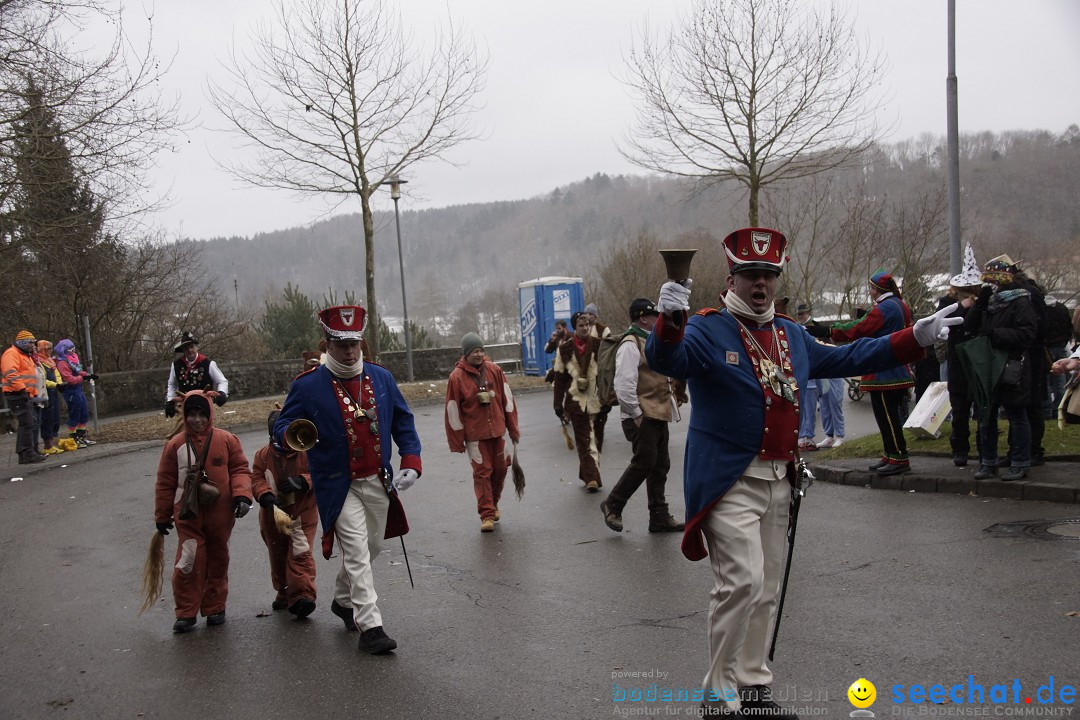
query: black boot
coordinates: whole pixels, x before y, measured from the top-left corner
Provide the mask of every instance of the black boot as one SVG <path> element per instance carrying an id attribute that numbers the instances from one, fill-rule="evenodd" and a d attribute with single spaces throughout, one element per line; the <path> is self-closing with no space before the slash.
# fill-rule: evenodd
<path id="1" fill-rule="evenodd" d="M 289 606 L 288 611 L 300 618 L 304 618 L 311 614 L 316 608 L 316 602 L 312 599 L 308 597 L 302 597 Z"/>
<path id="2" fill-rule="evenodd" d="M 650 509 L 650 520 L 648 531 L 653 533 L 666 532 L 682 532 L 685 526 L 669 514 L 667 504 Z"/>
<path id="3" fill-rule="evenodd" d="M 776 704 L 771 698 L 771 689 L 764 685 L 738 687 L 741 705 L 740 714 L 747 717 L 760 718 L 764 720 L 799 720 L 798 715 Z"/>
<path id="4" fill-rule="evenodd" d="M 397 642 L 387 636 L 382 626 L 376 626 L 361 633 L 358 644 L 360 650 L 369 654 L 383 654 L 391 651 L 397 648 Z"/>
<path id="5" fill-rule="evenodd" d="M 621 510 L 615 510 L 611 503 L 610 498 L 605 500 L 600 504 L 600 508 L 604 516 L 604 522 L 610 529 L 616 532 L 622 532 L 624 528 L 621 516 Z"/>

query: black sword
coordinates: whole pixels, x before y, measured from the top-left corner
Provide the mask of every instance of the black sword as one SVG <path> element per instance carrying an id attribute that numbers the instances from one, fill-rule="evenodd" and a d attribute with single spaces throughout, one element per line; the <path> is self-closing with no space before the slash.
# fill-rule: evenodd
<path id="1" fill-rule="evenodd" d="M 788 545 L 786 562 L 773 633 L 768 656 L 769 661 L 773 660 L 776 646 L 778 633 L 783 611 L 791 567 L 797 523 L 801 502 L 806 490 L 814 482 L 814 477 L 807 467 L 804 460 L 799 458 L 796 468 L 796 484 L 792 488 L 788 530 L 787 535 Z"/>

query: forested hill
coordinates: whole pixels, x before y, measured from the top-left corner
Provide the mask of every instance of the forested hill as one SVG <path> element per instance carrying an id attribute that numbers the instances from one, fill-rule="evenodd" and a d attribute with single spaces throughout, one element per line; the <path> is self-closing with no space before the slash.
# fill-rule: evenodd
<path id="1" fill-rule="evenodd" d="M 445 208 L 401 212 L 401 231 L 411 310 L 421 317 L 454 308 L 495 285 L 506 285 L 546 275 L 584 275 L 608 243 L 646 232 L 673 238 L 681 232 L 698 228 L 729 229 L 746 217 L 741 198 L 712 189 L 693 197 L 683 185 L 673 180 L 629 176 L 611 177 L 600 174 L 529 200 L 452 206 Z M 292 228 L 247 238 L 214 239 L 202 243 L 205 267 L 219 278 L 223 296 L 233 297 L 233 277 L 237 275 L 241 302 L 262 302 L 267 289 L 275 296 L 289 281 L 317 299 L 331 286 L 340 293 L 348 288 L 363 296 L 364 279 L 362 225 L 359 213 L 340 216 L 305 227 Z M 376 286 L 384 312 L 400 312 L 400 284 L 393 213 L 376 213 Z"/>
<path id="2" fill-rule="evenodd" d="M 735 186 L 715 186 L 695 192 L 684 182 L 668 178 L 597 175 L 531 199 L 411 211 L 406 198 L 402 203 L 401 224 L 411 315 L 419 319 L 449 314 L 491 290 L 511 291 L 520 281 L 547 275 L 590 275 L 612 248 L 648 233 L 664 245 L 687 233 L 721 239 L 729 230 L 746 225 L 745 195 Z M 1031 131 L 963 136 L 961 143 L 962 208 L 965 239 L 972 242 L 981 261 L 1005 252 L 1034 264 L 1075 256 L 1080 245 L 1080 134 L 1075 125 L 1064 132 Z M 318 301 L 329 287 L 340 295 L 350 289 L 363 302 L 363 249 L 361 218 L 355 214 L 248 238 L 219 238 L 202 242 L 204 265 L 217 278 L 223 297 L 233 298 L 233 278 L 237 278 L 241 303 L 256 309 L 290 282 Z M 930 245 L 940 245 L 948 224 L 942 211 L 945 196 L 944 139 L 927 136 L 876 149 L 860 168 L 832 174 L 829 194 L 817 194 L 808 187 L 764 192 L 762 221 L 788 232 L 794 244 L 803 243 L 795 216 L 807 217 L 807 204 L 827 205 L 836 232 L 851 231 L 851 215 L 864 212 L 868 198 L 896 217 L 933 213 L 917 220 Z M 400 287 L 393 213 L 376 214 L 377 288 L 383 313 L 400 313 Z M 888 261 L 890 227 L 886 223 L 866 262 Z"/>

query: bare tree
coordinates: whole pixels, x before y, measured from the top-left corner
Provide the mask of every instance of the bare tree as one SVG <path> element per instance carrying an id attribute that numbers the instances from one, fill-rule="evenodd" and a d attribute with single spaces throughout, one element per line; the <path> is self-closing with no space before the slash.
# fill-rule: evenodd
<path id="1" fill-rule="evenodd" d="M 795 0 L 696 0 L 687 16 L 664 37 L 655 37 L 646 24 L 628 58 L 626 83 L 637 100 L 637 118 L 622 154 L 643 169 L 694 179 L 701 188 L 733 179 L 749 191 L 749 224 L 758 225 L 760 191 L 773 183 L 811 175 L 846 164 L 875 142 L 880 133 L 873 119 L 880 102 L 876 96 L 883 71 L 883 58 L 861 43 L 846 15 L 835 7 L 822 14 Z"/>
<path id="2" fill-rule="evenodd" d="M 229 86 L 211 82 L 210 101 L 225 118 L 229 129 L 255 151 L 253 159 L 222 165 L 248 185 L 338 196 L 338 203 L 358 196 L 363 219 L 369 347 L 377 358 L 379 317 L 375 287 L 374 228 L 370 198 L 384 183 L 419 161 L 442 157 L 448 149 L 477 136 L 469 120 L 485 81 L 486 59 L 478 54 L 474 43 L 452 24 L 437 36 L 433 50 L 427 54 L 416 48 L 398 16 L 381 0 L 297 0 L 291 6 L 280 0 L 275 7 L 274 20 L 257 26 L 251 55 L 231 53 L 225 68 Z"/>
<path id="3" fill-rule="evenodd" d="M 160 81 L 169 68 L 151 53 L 152 32 L 143 47 L 135 47 L 123 24 L 122 6 L 109 0 L 0 0 L 0 212 L 5 210 L 15 189 L 15 148 L 28 114 L 42 107 L 56 118 L 53 140 L 62 141 L 68 149 L 77 181 L 87 184 L 97 198 L 108 206 L 106 221 L 113 228 L 161 204 L 163 198 L 148 195 L 145 174 L 159 152 L 168 148 L 176 132 L 185 127 L 176 100 L 166 101 L 160 90 Z M 114 27 L 111 39 L 93 51 L 80 49 L 94 39 L 81 33 L 89 25 Z"/>

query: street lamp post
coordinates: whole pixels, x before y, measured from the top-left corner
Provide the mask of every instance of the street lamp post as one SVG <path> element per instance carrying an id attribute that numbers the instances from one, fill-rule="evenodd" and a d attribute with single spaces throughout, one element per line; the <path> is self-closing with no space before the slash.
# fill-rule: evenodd
<path id="1" fill-rule="evenodd" d="M 407 370 L 407 377 L 409 382 L 414 382 L 414 373 L 412 351 L 411 334 L 407 307 L 405 277 L 398 206 L 398 202 L 401 196 L 400 186 L 408 182 L 395 176 L 388 178 L 391 186 L 391 197 L 394 203 L 397 240 L 403 307 L 403 321 L 406 350 Z"/>

